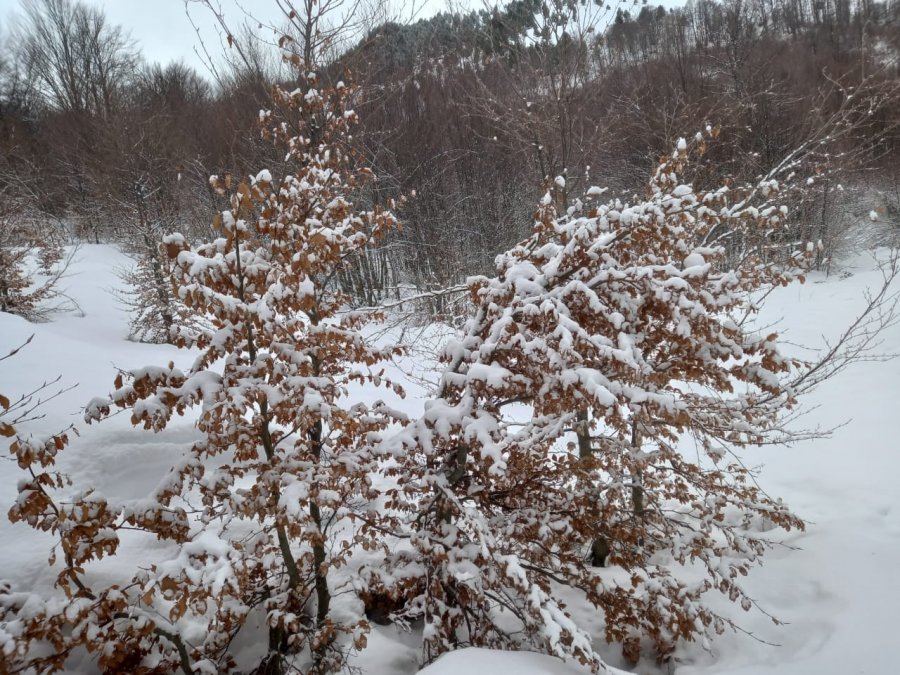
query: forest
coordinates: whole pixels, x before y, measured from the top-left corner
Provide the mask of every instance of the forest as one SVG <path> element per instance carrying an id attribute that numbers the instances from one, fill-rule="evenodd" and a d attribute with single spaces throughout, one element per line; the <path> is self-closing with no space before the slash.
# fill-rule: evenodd
<path id="1" fill-rule="evenodd" d="M 96 5 L 82 0 L 24 0 L 0 35 L 0 438 L 5 464 L 0 487 L 0 673 L 451 673 L 644 673 L 785 672 L 829 633 L 841 654 L 802 662 L 809 672 L 884 672 L 889 645 L 875 642 L 898 615 L 869 612 L 886 599 L 862 592 L 829 630 L 780 615 L 808 602 L 808 614 L 839 615 L 827 601 L 842 550 L 887 561 L 900 554 L 900 521 L 886 502 L 898 421 L 886 410 L 895 402 L 900 220 L 900 3 L 863 0 L 699 0 L 675 7 L 582 0 L 523 0 L 426 16 L 367 0 L 272 0 L 278 21 L 226 14 L 215 0 L 185 0 L 189 15 L 215 25 L 220 41 L 197 40 L 203 71 L 180 62 L 159 64 Z M 847 547 L 825 501 L 864 509 L 850 536 L 888 542 Z M 763 461 L 774 467 L 771 491 Z"/>

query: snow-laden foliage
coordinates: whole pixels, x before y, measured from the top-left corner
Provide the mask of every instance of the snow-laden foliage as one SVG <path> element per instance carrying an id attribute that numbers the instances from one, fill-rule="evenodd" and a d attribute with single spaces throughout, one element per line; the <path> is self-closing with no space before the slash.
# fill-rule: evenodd
<path id="1" fill-rule="evenodd" d="M 565 614 L 559 587 L 575 587 L 603 614 L 606 640 L 622 643 L 626 659 L 637 661 L 644 644 L 665 660 L 678 641 L 704 638 L 734 624 L 703 601 L 706 593 L 717 590 L 749 610 L 754 604 L 739 582 L 773 542 L 762 530 L 802 528 L 804 522 L 760 488 L 735 451 L 743 446 L 789 441 L 794 435 L 784 425 L 800 394 L 819 381 L 822 366 L 783 357 L 776 333 L 757 332 L 752 322 L 757 302 L 769 288 L 802 279 L 804 253 L 773 263 L 762 249 L 745 246 L 740 267 L 728 267 L 725 247 L 705 244 L 711 232 L 730 232 L 730 241 L 764 243 L 785 224 L 786 208 L 778 206 L 778 184 L 771 180 L 743 189 L 724 186 L 699 192 L 680 178 L 687 162 L 705 151 L 702 136 L 690 146 L 684 141 L 657 168 L 642 199 L 598 202 L 599 189 L 567 206 L 564 179 L 557 179 L 540 204 L 532 237 L 497 259 L 497 276 L 470 280 L 471 297 L 478 309 L 461 339 L 447 346 L 440 390 L 421 417 L 393 440 L 418 461 L 421 496 L 413 507 L 411 542 L 415 552 L 390 561 L 401 571 L 407 564 L 425 568 L 423 589 L 406 611 L 425 613 L 425 660 L 462 645 L 536 649 L 604 669 L 588 635 Z"/>
<path id="2" fill-rule="evenodd" d="M 228 647 L 242 627 L 265 624 L 269 648 L 258 668 L 262 673 L 340 669 L 351 649 L 364 646 L 367 625 L 353 575 L 344 569 L 355 548 L 376 549 L 391 519 L 370 509 L 380 433 L 396 416 L 385 404 L 346 404 L 347 389 L 353 382 L 390 388 L 378 365 L 397 351 L 370 347 L 359 330 L 373 314 L 336 315 L 345 302 L 333 282 L 345 259 L 369 246 L 396 223 L 389 210 L 355 210 L 348 195 L 373 177 L 341 143 L 356 117 L 347 107 L 349 87 L 320 92 L 312 73 L 301 90 L 275 93 L 283 121 L 270 113 L 260 115 L 267 134 L 286 144 L 297 171 L 276 182 L 267 170 L 247 180 L 213 176 L 212 187 L 229 198 L 230 208 L 215 218 L 216 239 L 193 247 L 178 233 L 165 237 L 180 300 L 210 327 L 176 332 L 175 344 L 200 350 L 195 363 L 183 372 L 172 365 L 147 367 L 120 374 L 111 397 L 92 400 L 84 414 L 88 422 L 104 418 L 117 408 L 129 409 L 134 424 L 158 431 L 188 408 L 200 408 L 197 426 L 203 436 L 161 480 L 152 498 L 122 510 L 91 492 L 61 509 L 41 490 L 24 485 L 13 516 L 42 529 L 58 528 L 67 558 L 60 584 L 73 601 L 66 610 L 56 600 L 43 604 L 28 594 L 8 596 L 19 617 L 3 624 L 18 664 L 45 667 L 33 645 L 50 640 L 56 655 L 45 666 L 56 668 L 74 645 L 88 647 L 103 668 L 121 668 L 127 658 L 129 672 L 225 672 L 236 666 Z M 136 575 L 130 585 L 93 591 L 82 578 L 84 562 L 117 552 L 119 528 L 139 528 L 178 545 L 176 556 Z M 19 444 L 20 466 L 42 463 L 45 452 Z M 128 652 L 113 663 L 107 654 Z"/>

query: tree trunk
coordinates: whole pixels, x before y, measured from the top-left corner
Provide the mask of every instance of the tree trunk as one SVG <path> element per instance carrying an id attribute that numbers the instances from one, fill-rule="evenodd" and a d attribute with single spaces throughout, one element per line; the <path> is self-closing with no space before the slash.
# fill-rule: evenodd
<path id="1" fill-rule="evenodd" d="M 578 444 L 579 456 L 580 460 L 586 460 L 591 457 L 593 450 L 591 443 L 589 425 L 589 416 L 588 409 L 584 408 L 577 413 L 576 420 L 576 435 Z M 595 567 L 605 567 L 607 558 L 611 549 L 608 541 L 606 537 L 602 535 L 597 535 L 593 540 L 591 544 L 590 555 L 590 564 Z"/>

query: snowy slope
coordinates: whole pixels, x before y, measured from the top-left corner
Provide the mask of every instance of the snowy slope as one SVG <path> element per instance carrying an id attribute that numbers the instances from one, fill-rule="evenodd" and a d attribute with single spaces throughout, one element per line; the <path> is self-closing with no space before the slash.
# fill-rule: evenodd
<path id="1" fill-rule="evenodd" d="M 790 548 L 774 550 L 747 583 L 760 605 L 789 625 L 777 626 L 766 616 L 729 608 L 732 616 L 764 643 L 742 634 L 725 634 L 705 652 L 697 645 L 685 645 L 668 671 L 681 675 L 775 673 L 796 674 L 891 673 L 896 667 L 895 633 L 900 624 L 900 510 L 897 478 L 900 474 L 900 361 L 857 364 L 815 393 L 810 403 L 818 406 L 804 421 L 805 426 L 845 424 L 831 438 L 784 448 L 749 451 L 744 458 L 751 464 L 763 464 L 762 484 L 772 494 L 780 496 L 811 523 L 808 530 L 785 538 Z M 114 270 L 129 260 L 111 246 L 83 246 L 65 284 L 85 315 L 65 315 L 48 324 L 33 325 L 10 315 L 0 314 L 0 352 L 5 353 L 34 333 L 34 342 L 13 359 L 0 363 L 0 392 L 14 395 L 62 374 L 61 385 L 79 385 L 45 405 L 46 418 L 30 425 L 35 432 L 51 432 L 75 422 L 82 433 L 65 452 L 62 468 L 72 474 L 76 484 L 93 485 L 109 497 L 125 500 L 143 497 L 194 436 L 191 418 L 179 419 L 163 434 L 133 430 L 125 415 L 87 428 L 80 422 L 80 409 L 90 398 L 109 392 L 117 369 L 172 362 L 185 368 L 192 354 L 166 346 L 141 345 L 127 341 L 127 318 L 109 290 L 120 284 Z M 822 345 L 822 335 L 835 337 L 863 306 L 863 291 L 881 279 L 870 258 L 860 257 L 848 265 L 851 277 L 816 277 L 778 292 L 767 307 L 765 320 L 782 318 L 787 339 L 804 345 Z M 0 524 L 0 577 L 26 587 L 50 583 L 54 574 L 45 565 L 52 539 L 3 520 Z M 462 672 L 522 675 L 579 673 L 578 667 L 534 654 L 500 654 L 478 650 L 467 650 L 446 656 L 424 671 L 430 675 Z M 390 627 L 376 627 L 356 665 L 372 674 L 411 673 L 417 669 L 418 637 Z M 116 575 L 161 554 L 155 541 L 139 535 L 123 544 L 121 558 L 95 566 L 93 573 Z M 19 472 L 11 461 L 0 473 L 0 501 L 8 506 L 15 494 Z M 884 350 L 900 351 L 900 326 L 886 332 Z M 411 413 L 421 407 L 421 388 L 412 383 L 413 395 L 405 404 Z M 654 663 L 640 663 L 638 672 L 659 673 Z"/>
<path id="2" fill-rule="evenodd" d="M 896 634 L 900 624 L 900 512 L 898 478 L 900 474 L 900 358 L 886 362 L 857 364 L 814 392 L 806 404 L 814 406 L 803 426 L 839 427 L 831 438 L 802 443 L 794 447 L 758 450 L 746 457 L 751 463 L 763 465 L 762 484 L 772 494 L 781 496 L 810 524 L 806 532 L 787 536 L 786 543 L 800 550 L 773 551 L 766 566 L 753 573 L 749 586 L 762 606 L 789 625 L 778 627 L 763 616 L 743 615 L 743 625 L 762 639 L 781 645 L 774 648 L 743 636 L 725 636 L 713 645 L 713 654 L 689 657 L 697 663 L 676 669 L 678 675 L 788 673 L 796 675 L 860 673 L 877 674 L 897 672 Z M 848 278 L 814 276 L 804 285 L 795 285 L 780 292 L 764 313 L 764 320 L 782 319 L 785 339 L 804 345 L 822 345 L 823 336 L 834 337 L 862 310 L 864 290 L 881 282 L 870 256 L 859 256 L 844 266 Z M 894 326 L 884 333 L 882 351 L 900 353 L 900 327 Z"/>

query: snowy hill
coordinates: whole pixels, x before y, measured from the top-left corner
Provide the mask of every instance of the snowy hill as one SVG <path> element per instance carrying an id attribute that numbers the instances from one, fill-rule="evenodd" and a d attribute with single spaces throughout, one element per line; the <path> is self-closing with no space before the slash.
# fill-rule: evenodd
<path id="1" fill-rule="evenodd" d="M 892 647 L 900 620 L 900 585 L 895 577 L 900 555 L 900 509 L 896 482 L 900 467 L 900 360 L 856 364 L 814 393 L 811 403 L 816 406 L 802 422 L 806 426 L 838 427 L 830 438 L 802 443 L 794 447 L 747 451 L 745 461 L 764 466 L 760 482 L 770 494 L 782 497 L 810 524 L 805 533 L 791 533 L 747 583 L 758 605 L 788 625 L 777 626 L 761 612 L 745 613 L 723 601 L 722 606 L 753 636 L 727 633 L 707 647 L 684 645 L 667 671 L 681 675 L 775 673 L 805 674 L 889 673 L 897 666 Z M 15 396 L 61 374 L 60 386 L 79 385 L 45 404 L 46 418 L 32 422 L 27 430 L 46 434 L 74 422 L 81 432 L 65 452 L 62 466 L 78 484 L 92 485 L 111 498 L 124 501 L 143 498 L 196 434 L 190 416 L 176 421 L 164 433 L 135 432 L 125 414 L 85 429 L 80 409 L 92 398 L 110 391 L 117 369 L 172 362 L 185 368 L 192 354 L 170 347 L 127 342 L 127 318 L 110 291 L 120 283 L 115 270 L 129 260 L 112 246 L 83 246 L 65 285 L 84 313 L 37 325 L 0 313 L 0 351 L 5 353 L 34 334 L 33 342 L 14 358 L 0 363 L 0 391 Z M 871 258 L 860 256 L 846 265 L 846 275 L 816 276 L 778 292 L 766 308 L 765 320 L 783 319 L 782 329 L 789 342 L 819 347 L 825 338 L 834 338 L 862 309 L 865 290 L 882 279 Z M 19 587 L 36 588 L 52 584 L 54 573 L 45 565 L 53 540 L 22 525 L 12 525 L 4 519 L 0 524 L 0 577 Z M 430 675 L 461 672 L 527 675 L 577 673 L 579 668 L 543 656 L 467 650 L 444 657 L 424 671 Z M 418 638 L 391 626 L 375 628 L 355 665 L 372 674 L 411 673 L 417 669 Z M 167 547 L 137 532 L 115 559 L 92 566 L 88 574 L 115 575 L 163 556 Z M 12 461 L 0 475 L 0 495 L 6 506 L 15 498 L 19 473 Z M 884 351 L 900 351 L 900 325 L 884 333 Z M 409 382 L 408 412 L 416 412 L 421 404 L 421 386 Z M 613 665 L 622 666 L 616 651 L 597 646 Z M 660 672 L 654 664 L 641 662 L 638 673 Z M 590 626 L 589 613 L 569 608 Z M 74 672 L 87 672 L 73 663 Z"/>

